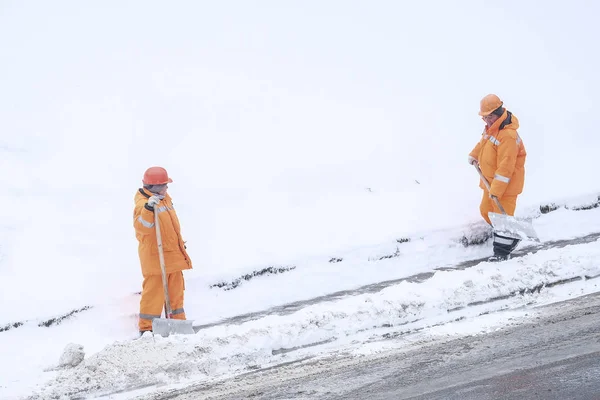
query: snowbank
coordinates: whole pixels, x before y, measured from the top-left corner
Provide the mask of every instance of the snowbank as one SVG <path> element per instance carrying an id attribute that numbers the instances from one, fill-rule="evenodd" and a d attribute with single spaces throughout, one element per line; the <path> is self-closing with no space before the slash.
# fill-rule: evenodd
<path id="1" fill-rule="evenodd" d="M 597 242 L 536 253 L 503 263 L 483 263 L 474 268 L 461 271 L 440 271 L 423 283 L 403 282 L 374 294 L 361 295 L 310 306 L 286 316 L 269 316 L 238 325 L 216 326 L 190 336 L 154 337 L 148 334 L 138 340 L 118 342 L 91 356 L 75 368 L 61 372 L 31 399 L 49 398 L 141 388 L 150 385 L 164 385 L 220 377 L 295 359 L 304 353 L 285 350 L 338 341 L 345 343 L 355 335 L 369 330 L 396 329 L 400 326 L 420 321 L 426 326 L 432 322 L 449 321 L 457 317 L 452 312 L 461 308 L 490 301 L 487 311 L 507 307 L 505 302 L 493 303 L 494 299 L 510 299 L 510 308 L 548 300 L 544 287 L 572 279 L 594 279 L 600 275 L 600 247 Z"/>

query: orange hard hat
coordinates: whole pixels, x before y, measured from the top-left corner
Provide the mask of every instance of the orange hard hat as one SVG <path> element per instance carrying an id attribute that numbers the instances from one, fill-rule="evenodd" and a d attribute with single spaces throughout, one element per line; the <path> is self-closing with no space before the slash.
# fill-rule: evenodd
<path id="1" fill-rule="evenodd" d="M 171 178 L 169 178 L 167 172 L 164 168 L 160 167 L 149 167 L 145 172 L 143 178 L 143 184 L 148 185 L 160 185 L 169 183 L 173 182 Z"/>
<path id="2" fill-rule="evenodd" d="M 480 102 L 480 109 L 479 116 L 486 116 L 490 114 L 495 110 L 502 106 L 504 104 L 497 95 L 493 94 L 487 94 Z"/>

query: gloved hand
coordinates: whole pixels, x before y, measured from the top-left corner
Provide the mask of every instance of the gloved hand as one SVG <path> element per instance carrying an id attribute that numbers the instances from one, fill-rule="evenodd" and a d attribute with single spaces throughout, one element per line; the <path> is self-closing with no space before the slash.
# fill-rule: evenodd
<path id="1" fill-rule="evenodd" d="M 153 208 L 156 204 L 160 203 L 161 199 L 158 196 L 154 195 L 149 198 L 147 203 L 149 207 Z"/>
<path id="2" fill-rule="evenodd" d="M 477 159 L 469 155 L 468 158 L 468 162 L 470 165 L 474 165 L 478 163 Z"/>

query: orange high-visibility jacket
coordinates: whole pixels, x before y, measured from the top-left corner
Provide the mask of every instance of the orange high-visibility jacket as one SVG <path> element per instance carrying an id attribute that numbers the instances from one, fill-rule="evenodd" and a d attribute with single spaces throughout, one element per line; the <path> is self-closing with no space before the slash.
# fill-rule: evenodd
<path id="1" fill-rule="evenodd" d="M 490 127 L 486 127 L 479 142 L 469 155 L 478 160 L 482 173 L 491 184 L 491 194 L 499 198 L 505 196 L 515 196 L 523 192 L 525 172 L 524 166 L 527 154 L 522 140 L 517 132 L 519 125 L 518 119 L 510 112 L 505 110 L 501 117 Z M 485 189 L 484 183 L 480 181 L 480 188 Z"/>
<path id="2" fill-rule="evenodd" d="M 157 275 L 161 274 L 155 225 L 154 212 L 147 204 L 148 198 L 152 196 L 151 192 L 141 188 L 136 194 L 134 200 L 135 204 L 134 213 L 134 226 L 137 239 L 139 243 L 138 250 L 143 276 Z M 167 194 L 161 202 L 155 206 L 158 212 L 166 270 L 166 274 L 192 268 L 192 263 L 186 251 L 184 242 L 181 236 L 179 220 L 173 207 L 171 197 Z"/>

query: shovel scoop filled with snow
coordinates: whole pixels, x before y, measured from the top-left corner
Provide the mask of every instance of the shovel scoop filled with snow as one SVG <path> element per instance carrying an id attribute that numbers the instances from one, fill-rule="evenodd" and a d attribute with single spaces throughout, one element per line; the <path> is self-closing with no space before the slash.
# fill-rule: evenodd
<path id="1" fill-rule="evenodd" d="M 488 215 L 492 224 L 494 232 L 500 235 L 516 239 L 529 240 L 540 242 L 531 222 L 526 220 L 519 220 L 512 216 L 491 212 L 489 212 Z"/>
<path id="2" fill-rule="evenodd" d="M 195 332 L 192 325 L 192 321 L 188 320 L 182 320 L 162 318 L 155 318 L 152 322 L 152 329 L 154 334 L 160 335 L 163 337 L 167 337 L 172 334 L 195 334 Z"/>

